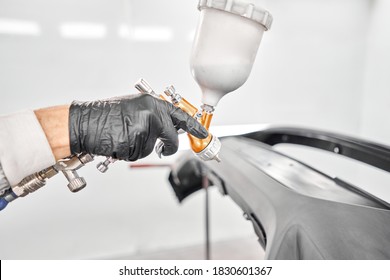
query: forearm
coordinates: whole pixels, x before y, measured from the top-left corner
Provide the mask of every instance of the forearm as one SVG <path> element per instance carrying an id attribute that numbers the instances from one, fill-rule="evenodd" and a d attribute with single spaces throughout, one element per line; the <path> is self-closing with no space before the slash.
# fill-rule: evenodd
<path id="1" fill-rule="evenodd" d="M 69 138 L 69 131 L 68 127 L 69 115 L 69 105 L 61 105 L 63 106 L 58 106 L 40 109 L 34 111 L 37 118 L 42 127 L 50 146 L 54 156 L 56 160 L 62 159 L 71 155 L 70 149 Z"/>

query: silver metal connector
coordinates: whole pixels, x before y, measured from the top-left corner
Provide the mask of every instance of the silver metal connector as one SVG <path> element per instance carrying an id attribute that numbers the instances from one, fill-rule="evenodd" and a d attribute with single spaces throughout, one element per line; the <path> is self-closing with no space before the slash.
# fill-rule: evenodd
<path id="1" fill-rule="evenodd" d="M 140 93 L 146 93 L 151 95 L 157 98 L 159 98 L 159 95 L 155 93 L 155 92 L 149 84 L 142 78 L 136 82 L 134 86 Z"/>
<path id="2" fill-rule="evenodd" d="M 14 187 L 12 187 L 12 191 L 16 194 L 15 195 L 19 197 L 23 197 L 37 190 L 42 187 L 46 184 L 46 179 L 48 179 L 52 177 L 58 173 L 58 172 L 54 167 L 50 167 L 38 172 L 37 172 L 26 177 Z"/>
<path id="3" fill-rule="evenodd" d="M 101 173 L 105 173 L 108 169 L 110 164 L 115 162 L 117 160 L 111 157 L 107 157 L 105 161 L 98 163 L 96 167 Z"/>
<path id="4" fill-rule="evenodd" d="M 164 92 L 171 100 L 173 104 L 177 104 L 178 103 L 182 100 L 182 96 L 180 94 L 176 93 L 176 90 L 174 86 L 172 85 L 171 85 L 165 89 Z"/>

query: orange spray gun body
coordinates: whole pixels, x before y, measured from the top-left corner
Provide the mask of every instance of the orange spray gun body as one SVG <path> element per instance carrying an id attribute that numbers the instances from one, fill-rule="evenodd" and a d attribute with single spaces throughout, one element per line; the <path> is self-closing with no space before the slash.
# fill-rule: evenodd
<path id="1" fill-rule="evenodd" d="M 170 99 L 173 105 L 181 109 L 187 113 L 191 116 L 195 118 L 208 130 L 210 126 L 213 115 L 214 107 L 206 105 L 202 105 L 202 110 L 200 111 L 194 106 L 179 94 L 177 94 L 175 89 L 171 84 L 164 92 Z M 191 147 L 195 154 L 205 161 L 210 160 L 215 160 L 219 162 L 220 160 L 219 156 L 218 156 L 221 146 L 219 139 L 215 136 L 209 133 L 208 137 L 204 139 L 200 139 L 190 134 L 188 134 L 189 139 Z"/>

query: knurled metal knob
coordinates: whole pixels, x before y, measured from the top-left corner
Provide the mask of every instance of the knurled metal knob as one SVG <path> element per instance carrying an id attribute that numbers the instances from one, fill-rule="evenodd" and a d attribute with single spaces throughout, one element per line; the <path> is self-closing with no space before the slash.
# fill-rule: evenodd
<path id="1" fill-rule="evenodd" d="M 107 157 L 105 161 L 98 163 L 96 167 L 100 172 L 105 173 L 108 169 L 110 164 L 115 162 L 117 160 L 111 157 Z"/>
<path id="2" fill-rule="evenodd" d="M 105 173 L 108 169 L 108 164 L 109 164 L 111 163 L 105 164 L 105 162 L 99 162 L 101 163 L 97 164 L 96 168 L 102 173 Z"/>
<path id="3" fill-rule="evenodd" d="M 85 179 L 82 177 L 77 177 L 70 181 L 67 186 L 71 192 L 77 192 L 86 187 L 87 184 Z"/>

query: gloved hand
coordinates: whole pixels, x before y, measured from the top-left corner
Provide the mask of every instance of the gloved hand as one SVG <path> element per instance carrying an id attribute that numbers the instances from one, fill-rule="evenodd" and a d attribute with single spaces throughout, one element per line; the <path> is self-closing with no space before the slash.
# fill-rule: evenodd
<path id="1" fill-rule="evenodd" d="M 206 138 L 208 134 L 207 130 L 196 120 L 180 109 L 165 101 L 153 97 L 147 94 L 142 94 L 106 100 L 90 102 L 82 102 L 74 101 L 70 107 L 69 113 L 70 148 L 72 154 L 84 152 L 96 155 L 110 156 L 116 159 L 130 161 L 134 161 L 147 156 L 152 152 L 157 139 L 161 139 L 164 144 L 163 155 L 167 156 L 176 152 L 178 148 L 178 135 L 177 130 L 180 128 L 201 139 Z"/>

